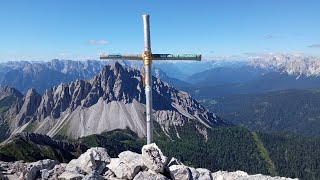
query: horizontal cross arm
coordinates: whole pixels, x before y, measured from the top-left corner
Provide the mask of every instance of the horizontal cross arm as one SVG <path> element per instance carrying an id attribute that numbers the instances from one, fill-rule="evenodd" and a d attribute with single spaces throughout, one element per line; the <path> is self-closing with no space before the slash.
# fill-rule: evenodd
<path id="1" fill-rule="evenodd" d="M 131 54 L 130 56 L 130 54 L 126 55 L 122 55 L 116 54 L 118 55 L 104 55 L 100 56 L 100 59 L 104 59 L 117 60 L 143 60 L 142 55 L 138 54 L 140 55 Z"/>
<path id="2" fill-rule="evenodd" d="M 201 61 L 201 55 L 195 54 L 152 54 L 152 60 L 190 60 Z M 143 56 L 138 54 L 139 55 L 134 54 L 128 55 L 123 55 L 118 54 L 114 55 L 104 55 L 100 56 L 100 59 L 120 60 L 143 60 Z"/>
<path id="3" fill-rule="evenodd" d="M 155 60 L 190 60 L 201 61 L 201 55 L 195 54 L 154 54 L 152 56 L 154 61 Z"/>

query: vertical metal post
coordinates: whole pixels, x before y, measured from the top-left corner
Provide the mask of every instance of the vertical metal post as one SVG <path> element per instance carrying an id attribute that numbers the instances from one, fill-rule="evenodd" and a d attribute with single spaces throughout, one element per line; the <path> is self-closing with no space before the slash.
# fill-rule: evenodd
<path id="1" fill-rule="evenodd" d="M 146 87 L 145 85 L 146 103 L 146 111 L 147 131 L 147 144 L 149 144 L 153 143 L 153 129 L 152 110 L 153 110 L 152 103 L 152 77 L 151 73 L 152 59 L 151 45 L 150 40 L 150 34 L 149 15 L 144 13 L 143 17 L 144 29 L 144 52 L 143 56 L 145 72 L 145 81 Z"/>

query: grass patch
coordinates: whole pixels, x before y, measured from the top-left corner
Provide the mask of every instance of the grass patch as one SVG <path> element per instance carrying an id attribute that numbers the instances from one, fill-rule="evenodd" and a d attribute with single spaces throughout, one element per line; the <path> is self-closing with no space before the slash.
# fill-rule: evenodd
<path id="1" fill-rule="evenodd" d="M 260 139 L 257 133 L 256 132 L 252 132 L 253 139 L 254 139 L 261 156 L 262 156 L 262 157 L 267 163 L 268 169 L 271 176 L 277 176 L 277 173 L 276 168 L 271 158 L 270 157 L 268 150 L 265 148 L 263 143 Z"/>

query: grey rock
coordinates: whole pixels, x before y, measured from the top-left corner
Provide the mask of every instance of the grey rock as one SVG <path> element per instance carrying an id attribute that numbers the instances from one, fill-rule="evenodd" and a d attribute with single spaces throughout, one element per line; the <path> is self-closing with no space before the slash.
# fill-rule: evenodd
<path id="1" fill-rule="evenodd" d="M 179 165 L 173 165 L 169 167 L 170 175 L 173 180 L 190 180 L 192 177 L 192 175 L 189 168 L 187 166 Z"/>
<path id="2" fill-rule="evenodd" d="M 142 156 L 143 155 L 139 154 L 129 151 L 125 151 L 121 153 L 118 156 L 121 162 L 124 162 L 122 163 L 126 164 L 127 168 L 131 175 L 130 176 L 130 177 L 134 177 L 138 172 L 137 171 L 141 170 L 145 170 L 146 168 L 144 164 L 143 165 Z"/>
<path id="3" fill-rule="evenodd" d="M 83 180 L 103 180 L 103 178 L 100 174 L 99 176 L 99 172 L 95 171 L 92 172 L 84 177 Z"/>
<path id="4" fill-rule="evenodd" d="M 14 127 L 16 128 L 27 123 L 31 120 L 32 120 L 34 116 L 41 101 L 41 95 L 33 88 L 31 88 L 27 93 L 24 99 L 24 102 L 14 122 L 15 122 Z"/>
<path id="5" fill-rule="evenodd" d="M 200 174 L 195 168 L 191 167 L 189 167 L 190 172 L 192 176 L 192 179 L 197 180 L 199 179 L 200 175 Z"/>
<path id="6" fill-rule="evenodd" d="M 108 179 L 115 178 L 115 174 L 109 169 L 103 173 L 103 177 L 104 179 Z"/>
<path id="7" fill-rule="evenodd" d="M 42 180 L 43 179 L 55 180 L 59 178 L 57 177 L 60 176 L 65 170 L 67 164 L 66 163 L 63 163 L 55 165 L 53 169 L 49 170 L 45 169 L 40 171 L 41 173 Z"/>
<path id="8" fill-rule="evenodd" d="M 197 179 L 202 180 L 213 180 L 213 178 L 211 174 L 211 171 L 203 168 L 199 168 L 195 169 L 199 172 L 199 178 Z"/>
<path id="9" fill-rule="evenodd" d="M 74 172 L 80 174 L 88 174 L 95 170 L 99 171 L 100 174 L 105 168 L 105 165 L 110 162 L 110 158 L 108 154 L 107 155 L 107 150 L 104 148 L 96 147 L 98 148 L 90 148 L 77 159 L 72 160 L 67 164 L 66 169 L 67 171 Z"/>
<path id="10" fill-rule="evenodd" d="M 41 160 L 36 162 L 27 164 L 27 167 L 24 173 L 24 176 L 25 180 L 33 180 L 38 176 L 40 176 L 40 170 L 46 169 L 51 170 L 49 169 L 55 168 L 53 167 L 59 163 L 58 161 L 54 160 L 44 159 L 46 160 Z"/>
<path id="11" fill-rule="evenodd" d="M 84 175 L 71 172 L 67 171 L 63 172 L 58 178 L 60 180 L 82 180 L 84 177 Z"/>
<path id="12" fill-rule="evenodd" d="M 161 151 L 155 143 L 151 143 L 153 144 L 146 145 L 142 147 L 142 157 L 143 163 L 148 169 L 153 171 L 156 173 L 162 173 L 167 162 L 168 158 L 163 155 Z"/>
<path id="13" fill-rule="evenodd" d="M 167 180 L 169 179 L 164 176 L 165 175 L 159 174 L 154 174 L 148 171 L 142 171 L 140 172 L 135 176 L 133 180 L 144 180 L 148 179 L 155 180 Z"/>
<path id="14" fill-rule="evenodd" d="M 51 172 L 49 170 L 45 169 L 41 170 L 40 169 L 41 179 L 49 179 L 50 177 L 51 176 L 52 176 Z"/>
<path id="15" fill-rule="evenodd" d="M 135 175 L 139 172 L 140 168 L 140 166 L 136 166 L 135 164 L 126 164 L 123 162 L 118 158 L 112 158 L 110 164 L 107 165 L 108 168 L 114 173 L 117 178 L 124 179 L 133 179 Z"/>
<path id="16" fill-rule="evenodd" d="M 184 164 L 174 157 L 172 157 L 166 166 L 169 167 L 173 165 L 184 165 Z"/>

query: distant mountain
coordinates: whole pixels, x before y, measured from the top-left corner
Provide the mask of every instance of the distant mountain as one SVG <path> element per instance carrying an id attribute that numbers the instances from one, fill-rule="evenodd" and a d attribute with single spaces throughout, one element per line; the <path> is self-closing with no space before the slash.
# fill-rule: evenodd
<path id="1" fill-rule="evenodd" d="M 31 88 L 35 88 L 40 94 L 44 93 L 46 89 L 61 83 L 69 82 L 73 81 L 77 79 L 91 79 L 94 75 L 98 74 L 101 70 L 108 62 L 106 61 L 86 61 L 82 62 L 78 61 L 62 60 L 53 60 L 49 62 L 29 62 L 25 61 L 4 63 L 0 64 L 0 86 L 8 86 L 16 88 L 24 94 Z"/>
<path id="2" fill-rule="evenodd" d="M 234 68 L 240 67 L 244 65 L 246 65 L 247 61 L 241 61 L 221 60 L 204 60 L 200 61 L 195 61 L 197 62 L 191 61 L 156 61 L 154 62 L 154 66 L 161 69 L 164 72 L 170 77 L 188 82 L 189 82 L 189 76 L 208 70 L 219 67 Z"/>
<path id="3" fill-rule="evenodd" d="M 311 76 L 316 77 L 320 76 L 320 58 L 316 57 L 299 55 L 273 54 L 271 55 L 266 55 L 261 57 L 255 58 L 253 58 L 250 62 L 249 60 L 249 65 L 256 67 L 275 70 L 289 75 L 294 76 L 298 79 L 300 76 L 313 77 Z"/>
<path id="4" fill-rule="evenodd" d="M 50 89 L 51 87 L 59 85 L 61 83 L 66 83 L 74 81 L 78 79 L 84 80 L 88 80 L 99 73 L 104 67 L 106 65 L 114 63 L 116 61 L 101 61 L 91 60 L 83 61 L 61 60 L 55 59 L 49 62 L 38 62 L 18 61 L 14 61 L 0 64 L 0 86 L 4 87 L 7 86 L 13 87 L 15 88 L 24 94 L 30 89 L 33 88 L 37 90 L 40 94 L 44 93 L 46 89 Z M 167 76 L 165 72 L 158 68 L 154 66 L 153 69 L 153 75 L 168 83 L 176 86 L 177 87 L 183 87 L 190 86 L 185 82 L 172 77 Z M 118 61 L 124 66 L 135 68 L 139 70 L 143 70 L 143 66 L 142 62 L 138 62 Z"/>
<path id="5" fill-rule="evenodd" d="M 241 67 L 218 67 L 203 71 L 199 73 L 194 74 L 188 77 L 189 82 L 197 86 L 213 86 L 225 84 L 236 83 L 243 83 L 254 79 L 263 75 L 269 71 L 259 68 L 254 68 L 250 66 L 243 66 Z"/>
<path id="6" fill-rule="evenodd" d="M 216 68 L 199 73 L 198 73 L 188 78 L 191 80 L 188 82 L 193 82 L 193 84 L 188 86 L 180 87 L 192 95 L 195 99 L 207 99 L 221 97 L 226 97 L 231 95 L 242 94 L 260 93 L 290 89 L 301 89 L 320 88 L 320 77 L 316 76 L 310 76 L 300 75 L 299 79 L 295 76 L 285 73 L 281 73 L 277 71 L 268 70 L 259 68 L 254 68 L 249 66 L 245 66 L 240 68 Z"/>
<path id="7" fill-rule="evenodd" d="M 231 121 L 235 124 L 254 130 L 257 130 L 267 132 L 293 132 L 308 135 L 320 136 L 320 90 L 284 90 L 280 91 L 258 94 L 238 95 L 204 100 L 202 103 L 207 107 L 218 114 L 218 115 Z"/>
<path id="8" fill-rule="evenodd" d="M 30 89 L 23 98 L 19 97 L 13 101 L 11 107 L 4 112 L 4 123 L 0 126 L 9 130 L 8 134 L 22 132 L 22 131 L 42 133 L 50 136 L 61 137 L 72 139 L 76 139 L 80 137 L 115 129 L 122 129 L 129 128 L 135 132 L 140 136 L 146 136 L 145 109 L 145 96 L 140 71 L 129 68 L 116 63 L 116 64 L 106 66 L 98 75 L 93 77 L 90 81 L 79 80 L 66 84 L 61 84 L 46 91 L 42 96 L 34 89 Z M 159 123 L 164 131 L 167 132 L 174 130 L 177 126 L 182 126 L 189 121 L 193 121 L 198 128 L 200 133 L 205 136 L 207 128 L 229 124 L 220 119 L 203 107 L 188 94 L 178 90 L 157 78 L 153 78 L 154 119 Z"/>

